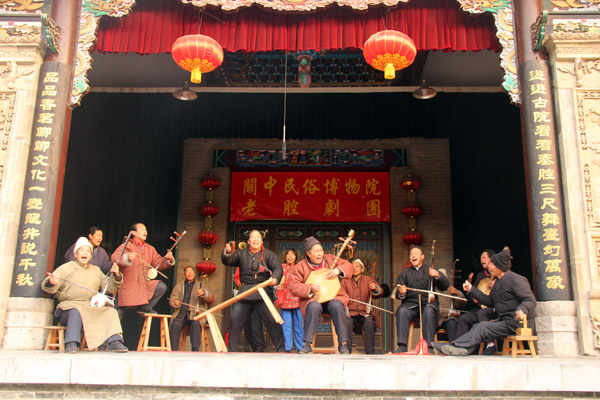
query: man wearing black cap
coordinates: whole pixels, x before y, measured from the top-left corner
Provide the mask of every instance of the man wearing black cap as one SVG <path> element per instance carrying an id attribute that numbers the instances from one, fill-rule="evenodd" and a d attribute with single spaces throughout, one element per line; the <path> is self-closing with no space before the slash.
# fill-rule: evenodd
<path id="1" fill-rule="evenodd" d="M 350 354 L 347 343 L 348 339 L 346 327 L 347 314 L 346 309 L 350 298 L 342 286 L 336 297 L 328 302 L 319 303 L 315 298 L 320 289 L 319 285 L 306 283 L 311 272 L 323 268 L 331 268 L 325 278 L 330 279 L 346 278 L 352 276 L 352 264 L 346 260 L 339 258 L 335 267 L 331 269 L 335 256 L 328 254 L 324 254 L 323 249 L 319 241 L 312 236 L 304 240 L 304 246 L 307 257 L 301 261 L 292 269 L 288 286 L 292 294 L 299 297 L 299 304 L 304 317 L 304 347 L 298 351 L 301 355 L 312 352 L 312 343 L 320 317 L 323 312 L 331 316 L 338 337 L 340 354 Z"/>
<path id="2" fill-rule="evenodd" d="M 537 302 L 526 278 L 511 271 L 511 258 L 509 250 L 506 249 L 492 256 L 488 266 L 488 270 L 496 280 L 494 287 L 489 296 L 484 294 L 478 289 L 474 287 L 467 281 L 463 284 L 463 288 L 470 298 L 476 299 L 480 303 L 489 307 L 494 307 L 499 317 L 499 321 L 485 321 L 477 323 L 466 333 L 449 344 L 434 342 L 434 346 L 444 354 L 456 356 L 465 356 L 471 353 L 480 342 L 487 341 L 515 334 L 518 326 L 524 315 L 531 315 Z"/>

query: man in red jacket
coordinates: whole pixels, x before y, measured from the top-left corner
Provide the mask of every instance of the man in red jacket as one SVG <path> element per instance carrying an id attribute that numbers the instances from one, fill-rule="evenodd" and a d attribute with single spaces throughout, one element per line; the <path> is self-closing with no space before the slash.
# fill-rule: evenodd
<path id="1" fill-rule="evenodd" d="M 298 351 L 301 355 L 312 352 L 312 343 L 322 312 L 331 315 L 334 326 L 338 336 L 340 354 L 349 354 L 346 324 L 347 317 L 346 310 L 349 298 L 342 286 L 335 298 L 321 304 L 313 296 L 320 290 L 319 285 L 306 283 L 311 272 L 323 268 L 331 269 L 326 277 L 328 279 L 349 278 L 352 273 L 352 265 L 347 261 L 340 258 L 335 267 L 331 268 L 335 257 L 330 254 L 325 254 L 319 241 L 312 236 L 304 240 L 304 247 L 306 254 L 306 258 L 299 262 L 291 272 L 288 287 L 292 294 L 299 297 L 299 302 L 304 318 L 304 347 Z"/>
<path id="2" fill-rule="evenodd" d="M 371 298 L 380 298 L 383 294 L 383 290 L 375 281 L 372 277 L 363 275 L 365 268 L 363 263 L 359 258 L 352 262 L 353 269 L 352 278 L 341 280 L 341 286 L 348 294 L 351 299 L 357 300 L 363 303 L 368 303 Z M 377 322 L 371 310 L 367 310 L 367 305 L 356 302 L 350 301 L 348 305 L 349 317 L 347 323 L 348 347 L 351 353 L 352 345 L 352 335 L 355 323 L 361 324 L 364 334 L 366 354 L 374 354 L 375 351 L 374 346 L 375 341 L 374 336 Z"/>

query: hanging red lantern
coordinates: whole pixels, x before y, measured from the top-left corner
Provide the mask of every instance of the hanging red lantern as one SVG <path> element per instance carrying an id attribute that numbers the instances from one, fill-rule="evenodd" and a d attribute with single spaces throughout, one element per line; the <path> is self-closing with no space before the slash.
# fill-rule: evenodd
<path id="1" fill-rule="evenodd" d="M 419 179 L 416 177 L 410 174 L 409 174 L 402 180 L 401 185 L 401 187 L 407 191 L 416 190 L 420 187 L 421 183 Z"/>
<path id="2" fill-rule="evenodd" d="M 209 246 L 215 243 L 218 239 L 218 235 L 210 229 L 206 229 L 199 233 L 198 238 L 199 241 L 205 246 Z"/>
<path id="3" fill-rule="evenodd" d="M 203 216 L 208 217 L 213 217 L 219 213 L 219 207 L 215 205 L 211 202 L 207 202 L 202 205 L 198 210 Z"/>
<path id="4" fill-rule="evenodd" d="M 172 44 L 172 56 L 175 62 L 182 68 L 191 72 L 191 82 L 196 83 L 201 83 L 201 73 L 205 73 L 210 72 L 220 66 L 223 60 L 224 56 L 223 50 L 217 41 L 210 37 L 198 34 L 181 36 Z"/>
<path id="5" fill-rule="evenodd" d="M 364 56 L 367 62 L 376 69 L 384 71 L 385 79 L 395 79 L 395 70 L 400 70 L 405 68 L 412 64 L 415 59 L 417 51 L 414 41 L 408 36 L 402 32 L 391 30 L 384 30 L 371 35 L 364 44 L 363 51 Z"/>
<path id="6" fill-rule="evenodd" d="M 411 231 L 404 234 L 403 239 L 404 242 L 410 245 L 420 245 L 423 241 L 423 236 L 419 233 L 415 231 Z"/>
<path id="7" fill-rule="evenodd" d="M 196 266 L 197 272 L 201 275 L 209 275 L 216 271 L 217 267 L 217 265 L 213 262 L 209 260 L 201 260 Z"/>
<path id="8" fill-rule="evenodd" d="M 201 183 L 200 181 L 202 187 L 208 190 L 213 190 L 219 187 L 221 183 L 219 179 L 211 173 L 210 174 L 203 178 L 202 177 Z"/>
<path id="9" fill-rule="evenodd" d="M 415 204 L 410 204 L 402 208 L 402 213 L 406 216 L 410 218 L 414 218 L 420 216 L 423 212 L 423 210 L 419 205 Z"/>

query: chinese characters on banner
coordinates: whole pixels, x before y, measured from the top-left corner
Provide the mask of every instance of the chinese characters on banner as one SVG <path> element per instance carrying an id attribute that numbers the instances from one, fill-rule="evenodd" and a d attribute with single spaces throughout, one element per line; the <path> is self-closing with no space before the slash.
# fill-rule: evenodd
<path id="1" fill-rule="evenodd" d="M 25 180 L 24 195 L 18 237 L 11 293 L 12 297 L 42 297 L 40 284 L 45 276 L 56 193 L 57 179 L 55 171 L 59 170 L 60 150 L 66 110 L 65 106 L 70 72 L 65 66 L 57 63 L 44 63 L 41 71 L 29 153 L 27 176 Z"/>
<path id="2" fill-rule="evenodd" d="M 230 221 L 260 220 L 305 220 L 320 221 L 385 222 L 390 220 L 389 191 L 389 174 L 385 172 L 369 173 L 303 172 L 262 172 L 258 173 L 234 172 L 232 175 Z"/>
<path id="3" fill-rule="evenodd" d="M 572 291 L 569 276 L 564 214 L 553 108 L 551 94 L 550 75 L 547 61 L 535 60 L 523 63 L 520 68 L 522 91 L 523 116 L 526 127 L 528 168 L 529 172 L 529 190 L 531 199 L 532 229 L 536 269 L 537 296 L 540 301 L 563 300 L 572 300 Z"/>

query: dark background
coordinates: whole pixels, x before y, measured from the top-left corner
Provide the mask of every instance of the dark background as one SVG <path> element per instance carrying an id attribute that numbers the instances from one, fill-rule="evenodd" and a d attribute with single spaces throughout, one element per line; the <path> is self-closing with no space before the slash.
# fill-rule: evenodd
<path id="1" fill-rule="evenodd" d="M 64 252 L 80 236 L 85 235 L 90 226 L 99 225 L 104 231 L 104 246 L 109 254 L 119 245 L 133 222 L 144 222 L 149 231 L 148 240 L 162 255 L 171 245 L 170 236 L 177 227 L 184 140 L 188 138 L 281 138 L 283 122 L 283 94 L 241 93 L 200 93 L 197 100 L 189 102 L 176 101 L 170 94 L 125 94 L 91 93 L 83 98 L 82 105 L 73 111 L 58 240 L 56 266 L 63 263 Z M 510 103 L 508 96 L 502 93 L 440 93 L 432 100 L 418 101 L 408 93 L 338 93 L 334 94 L 287 94 L 287 139 L 341 139 L 346 140 L 385 139 L 403 137 L 448 138 L 450 145 L 454 258 L 460 258 L 463 278 L 470 270 L 479 271 L 479 254 L 485 247 L 500 251 L 505 244 L 512 248 L 516 272 L 532 279 L 529 231 L 519 109 Z M 168 307 L 164 298 L 158 312 L 168 312 Z"/>

